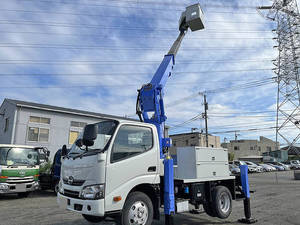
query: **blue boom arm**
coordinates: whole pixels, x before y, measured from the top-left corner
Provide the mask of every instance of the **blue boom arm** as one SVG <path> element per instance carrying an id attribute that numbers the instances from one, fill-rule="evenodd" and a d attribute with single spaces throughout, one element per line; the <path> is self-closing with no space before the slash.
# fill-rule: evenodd
<path id="1" fill-rule="evenodd" d="M 171 146 L 171 142 L 170 138 L 166 138 L 164 132 L 164 125 L 167 118 L 165 114 L 163 98 L 164 94 L 164 88 L 168 79 L 171 75 L 175 62 L 175 58 L 186 32 L 189 28 L 193 31 L 204 29 L 204 26 L 202 20 L 202 11 L 199 4 L 195 4 L 186 8 L 186 11 L 182 13 L 179 23 L 180 34 L 173 44 L 167 55 L 165 55 L 163 60 L 160 65 L 150 83 L 143 85 L 141 89 L 138 92 L 136 111 L 141 121 L 155 125 L 157 129 L 159 139 L 160 151 L 160 158 L 164 160 L 164 212 L 166 216 L 166 220 L 167 222 L 175 210 L 174 186 L 173 167 L 173 161 L 169 154 L 164 154 L 169 152 L 166 150 Z"/>
<path id="2" fill-rule="evenodd" d="M 173 159 L 168 155 L 164 154 L 171 145 L 171 139 L 165 137 L 164 130 L 165 122 L 167 118 L 165 114 L 163 98 L 164 94 L 164 88 L 169 77 L 171 76 L 174 64 L 175 64 L 175 57 L 178 50 L 185 34 L 186 29 L 181 31 L 178 37 L 172 46 L 168 54 L 164 56 L 164 58 L 152 79 L 150 83 L 143 85 L 141 89 L 138 92 L 137 105 L 136 109 L 140 119 L 142 121 L 156 125 L 159 139 L 160 151 L 160 158 L 164 160 L 164 211 L 165 215 L 172 215 L 175 211 L 174 185 L 173 168 Z"/>

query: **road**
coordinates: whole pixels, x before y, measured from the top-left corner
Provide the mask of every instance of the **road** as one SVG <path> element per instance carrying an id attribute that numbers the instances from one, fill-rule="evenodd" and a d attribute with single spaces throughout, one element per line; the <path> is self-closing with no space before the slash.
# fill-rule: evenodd
<path id="1" fill-rule="evenodd" d="M 278 172 L 258 174 L 250 174 L 249 178 L 251 189 L 256 191 L 251 197 L 252 216 L 258 219 L 258 225 L 300 225 L 300 181 L 293 180 L 293 171 L 287 171 L 285 172 Z M 83 219 L 81 215 L 71 212 L 61 210 L 56 203 L 56 196 L 51 192 L 43 192 L 41 191 L 30 195 L 27 199 L 18 199 L 15 195 L 0 196 L 0 225 L 35 225 L 39 224 L 48 225 L 90 225 Z M 182 225 L 218 224 L 222 225 L 229 224 L 240 224 L 236 221 L 243 216 L 243 201 L 234 201 L 232 213 L 228 219 L 224 220 L 213 218 L 208 216 L 204 213 L 198 214 L 181 214 L 175 216 L 175 224 Z M 103 225 L 114 225 L 114 221 L 106 221 L 98 224 Z M 163 225 L 165 221 L 161 220 L 160 222 L 153 222 L 153 225 Z"/>

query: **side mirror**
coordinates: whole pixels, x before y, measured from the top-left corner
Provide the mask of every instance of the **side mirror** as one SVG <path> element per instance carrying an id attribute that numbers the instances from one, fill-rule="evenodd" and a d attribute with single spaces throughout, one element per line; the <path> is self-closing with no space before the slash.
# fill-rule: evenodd
<path id="1" fill-rule="evenodd" d="M 83 134 L 82 143 L 83 145 L 88 146 L 92 146 L 94 144 L 94 140 L 97 138 L 98 130 L 98 125 L 96 124 L 89 124 L 85 126 Z"/>
<path id="2" fill-rule="evenodd" d="M 46 153 L 47 157 L 51 156 L 50 155 L 50 151 L 48 149 Z"/>
<path id="3" fill-rule="evenodd" d="M 64 157 L 67 155 L 67 149 L 66 145 L 63 145 L 62 148 L 61 152 L 61 156 Z"/>

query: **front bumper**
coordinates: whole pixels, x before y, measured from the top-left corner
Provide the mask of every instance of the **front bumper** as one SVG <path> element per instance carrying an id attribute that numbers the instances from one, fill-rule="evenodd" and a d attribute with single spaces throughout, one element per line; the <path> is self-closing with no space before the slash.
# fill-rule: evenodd
<path id="1" fill-rule="evenodd" d="M 104 217 L 105 213 L 104 204 L 104 199 L 96 200 L 87 200 L 72 198 L 62 195 L 64 194 L 58 193 L 57 196 L 57 202 L 60 207 L 60 208 L 65 209 L 83 214 Z"/>
<path id="2" fill-rule="evenodd" d="M 6 188 L 0 189 L 0 194 L 18 193 L 23 192 L 29 192 L 37 190 L 39 187 L 39 182 L 35 181 L 31 182 L 25 183 L 0 183 L 0 187 L 3 186 L 8 187 Z"/>

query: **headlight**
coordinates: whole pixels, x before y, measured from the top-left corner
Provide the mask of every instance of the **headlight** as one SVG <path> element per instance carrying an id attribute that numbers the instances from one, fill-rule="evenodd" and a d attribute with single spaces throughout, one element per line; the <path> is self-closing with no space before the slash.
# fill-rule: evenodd
<path id="1" fill-rule="evenodd" d="M 59 191 L 58 189 L 59 193 L 64 194 L 64 191 L 62 183 L 63 183 L 61 179 L 59 182 Z"/>
<path id="2" fill-rule="evenodd" d="M 5 191 L 9 189 L 9 186 L 7 184 L 3 183 L 1 184 L 0 185 L 0 190 L 1 190 Z"/>
<path id="3" fill-rule="evenodd" d="M 87 186 L 83 188 L 80 194 L 80 197 L 84 199 L 103 199 L 104 197 L 104 184 L 100 184 L 96 185 L 93 185 Z"/>

